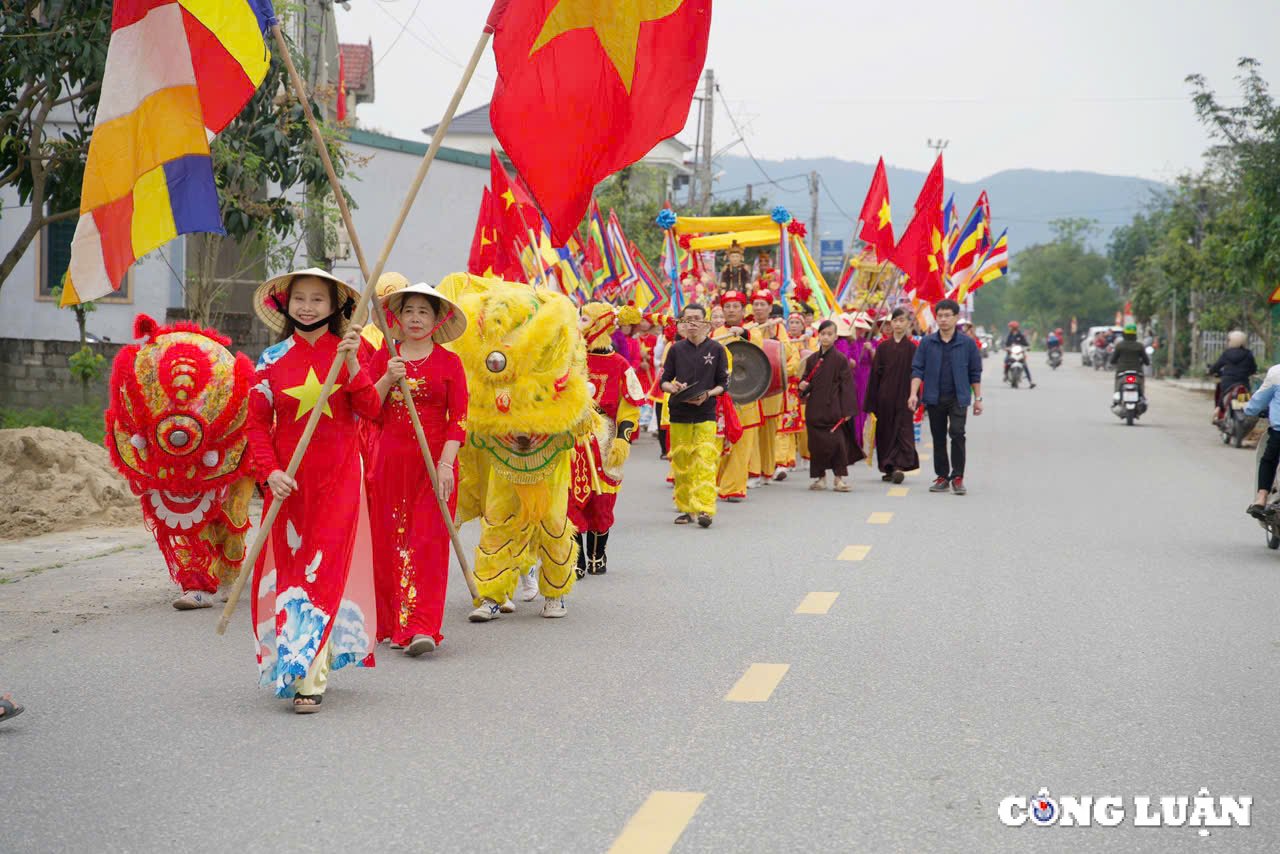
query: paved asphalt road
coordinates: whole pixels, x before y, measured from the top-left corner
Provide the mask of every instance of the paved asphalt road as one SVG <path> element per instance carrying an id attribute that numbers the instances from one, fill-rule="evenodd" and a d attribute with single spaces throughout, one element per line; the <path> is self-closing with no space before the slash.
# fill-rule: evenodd
<path id="1" fill-rule="evenodd" d="M 927 495 L 928 472 L 909 478 L 909 494 L 892 497 L 870 468 L 858 467 L 853 495 L 810 494 L 803 476 L 753 491 L 747 504 L 723 506 L 712 530 L 675 528 L 652 439 L 641 440 L 628 471 L 608 576 L 584 580 L 561 621 L 542 620 L 532 605 L 491 625 L 469 626 L 464 587 L 453 585 L 442 650 L 422 661 L 385 653 L 374 670 L 337 673 L 321 715 L 299 718 L 256 686 L 246 607 L 226 637 L 214 637 L 215 611 L 177 613 L 159 591 L 150 607 L 39 634 L 0 649 L 0 682 L 28 703 L 27 715 L 0 728 L 0 852 L 122 851 L 606 851 L 618 841 L 677 839 L 678 852 L 899 851 L 1280 851 L 1280 628 L 1280 555 L 1266 550 L 1260 529 L 1245 517 L 1253 455 L 1217 444 L 1203 397 L 1153 384 L 1153 409 L 1137 428 L 1126 428 L 1108 411 L 1109 381 L 1074 363 L 1051 375 L 1036 356 L 1036 390 L 987 385 L 988 414 L 971 421 L 969 496 Z M 1197 794 L 1252 796 L 1252 828 L 1163 828 L 1006 828 L 996 815 L 1002 797 L 1034 794 L 1044 785 L 1055 795 L 1121 796 Z M 788 666 L 770 694 L 780 667 L 753 669 L 741 689 L 764 688 L 760 703 L 725 699 L 754 663 Z M 794 613 L 812 591 L 839 594 L 825 615 Z M 58 571 L 110 572 L 110 558 Z M 850 546 L 870 547 L 861 561 L 837 559 Z M 867 524 L 872 513 L 892 513 L 886 524 Z"/>

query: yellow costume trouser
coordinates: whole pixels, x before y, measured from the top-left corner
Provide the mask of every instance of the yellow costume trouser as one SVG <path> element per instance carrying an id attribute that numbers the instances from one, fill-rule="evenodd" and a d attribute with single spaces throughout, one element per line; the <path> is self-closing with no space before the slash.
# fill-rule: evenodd
<path id="1" fill-rule="evenodd" d="M 807 430 L 803 429 L 795 434 L 798 457 L 806 460 L 810 458 L 808 443 Z"/>
<path id="2" fill-rule="evenodd" d="M 778 433 L 776 451 L 778 465 L 786 467 L 793 467 L 796 463 L 796 446 L 794 433 Z"/>
<path id="3" fill-rule="evenodd" d="M 567 517 L 571 454 L 567 451 L 559 454 L 547 477 L 533 484 L 514 484 L 505 480 L 495 471 L 490 472 L 485 498 L 481 537 L 477 547 L 474 573 L 478 590 L 477 606 L 486 598 L 500 603 L 514 595 L 519 576 L 541 558 L 539 589 L 544 597 L 559 597 L 568 594 L 574 585 L 577 553 L 573 527 Z"/>
<path id="4" fill-rule="evenodd" d="M 764 419 L 758 430 L 759 473 L 766 478 L 772 478 L 778 464 L 777 447 L 777 433 L 780 421 L 780 416 L 769 416 Z"/>
<path id="5" fill-rule="evenodd" d="M 738 442 L 732 445 L 728 454 L 721 457 L 718 475 L 718 493 L 721 498 L 733 496 L 741 497 L 746 495 L 746 487 L 751 459 L 757 448 L 756 434 L 759 428 L 751 427 L 744 430 Z"/>
<path id="6" fill-rule="evenodd" d="M 234 582 L 239 572 L 239 562 L 243 561 L 246 553 L 245 542 L 247 529 L 237 534 L 219 522 L 206 527 L 200 537 L 217 547 L 210 571 L 222 583 Z M 223 503 L 223 508 L 232 524 L 241 528 L 248 519 L 249 505 L 255 486 L 254 479 L 247 476 L 233 482 Z"/>
<path id="7" fill-rule="evenodd" d="M 721 441 L 716 434 L 716 422 L 709 421 L 693 424 L 671 423 L 669 433 L 671 465 L 675 477 L 674 488 L 674 505 L 680 513 L 698 514 L 705 513 L 714 516 L 716 509 L 716 467 Z"/>
<path id="8" fill-rule="evenodd" d="M 325 645 L 320 649 L 306 675 L 295 683 L 296 694 L 311 696 L 322 695 L 326 690 L 331 661 L 329 646 L 327 640 Z"/>

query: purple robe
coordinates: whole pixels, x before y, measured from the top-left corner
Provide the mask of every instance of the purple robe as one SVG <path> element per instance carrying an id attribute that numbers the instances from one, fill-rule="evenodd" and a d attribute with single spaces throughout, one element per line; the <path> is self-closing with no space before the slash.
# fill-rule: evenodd
<path id="1" fill-rule="evenodd" d="M 853 373 L 858 411 L 854 427 L 860 443 L 866 421 L 866 396 L 870 380 L 875 347 L 878 342 L 872 339 L 870 351 L 863 346 L 869 341 L 865 338 L 855 339 L 842 337 L 837 339 L 834 347 L 846 356 L 850 361 Z"/>

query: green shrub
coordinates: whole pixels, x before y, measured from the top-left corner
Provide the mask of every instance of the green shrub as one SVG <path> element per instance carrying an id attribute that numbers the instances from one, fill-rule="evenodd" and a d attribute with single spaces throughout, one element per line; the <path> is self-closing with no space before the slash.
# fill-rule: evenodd
<path id="1" fill-rule="evenodd" d="M 105 431 L 102 407 L 90 405 L 54 408 L 0 408 L 0 428 L 5 429 L 40 426 L 80 433 L 88 440 L 96 444 L 103 444 Z"/>

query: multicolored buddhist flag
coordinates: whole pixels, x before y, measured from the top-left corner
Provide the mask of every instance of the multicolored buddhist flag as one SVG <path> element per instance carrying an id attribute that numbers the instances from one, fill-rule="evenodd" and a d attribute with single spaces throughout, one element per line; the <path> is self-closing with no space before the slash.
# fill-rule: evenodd
<path id="1" fill-rule="evenodd" d="M 963 225 L 959 227 L 959 233 L 955 242 L 949 247 L 947 268 L 954 287 L 957 291 L 973 276 L 990 246 L 990 214 L 987 194 L 983 190 Z"/>
<path id="2" fill-rule="evenodd" d="M 564 243 L 587 211 L 595 183 L 645 156 L 657 144 L 683 130 L 707 52 L 712 2 L 706 0 L 498 0 L 489 17 L 498 77 L 489 113 L 494 132 L 551 223 L 555 242 Z"/>
<path id="3" fill-rule="evenodd" d="M 140 257 L 181 234 L 202 232 L 223 233 L 209 142 L 241 112 L 268 73 L 270 58 L 264 34 L 276 20 L 270 0 L 116 0 L 100 97 L 81 190 L 80 218 L 72 241 L 68 275 L 61 302 L 65 307 L 103 297 L 118 290 L 130 266 Z"/>
<path id="4" fill-rule="evenodd" d="M 974 275 L 969 282 L 961 285 L 958 295 L 961 301 L 984 285 L 1005 275 L 1008 268 L 1007 228 L 993 244 Z"/>
<path id="5" fill-rule="evenodd" d="M 628 243 L 615 211 L 611 209 L 605 232 L 606 243 L 612 268 L 616 278 L 619 297 L 624 300 L 630 298 L 636 285 L 639 281 L 639 275 L 629 250 Z"/>

